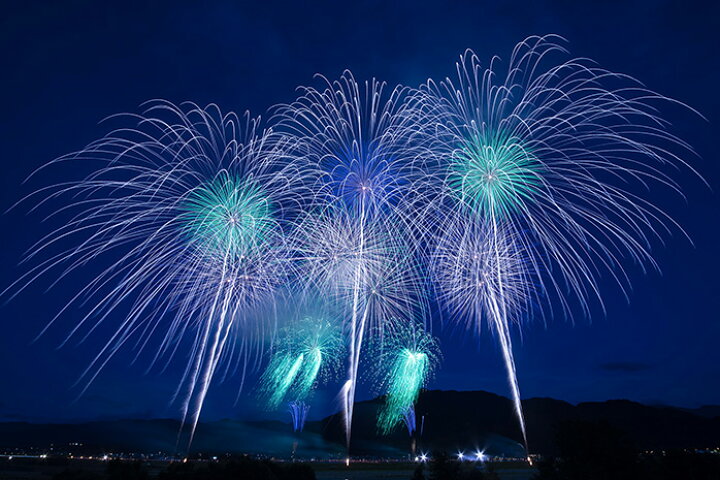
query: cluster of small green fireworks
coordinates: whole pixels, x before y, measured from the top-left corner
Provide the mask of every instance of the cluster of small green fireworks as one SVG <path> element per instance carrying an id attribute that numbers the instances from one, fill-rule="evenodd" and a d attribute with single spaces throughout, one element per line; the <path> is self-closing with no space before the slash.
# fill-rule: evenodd
<path id="1" fill-rule="evenodd" d="M 400 324 L 388 337 L 388 341 L 382 354 L 378 356 L 381 370 L 384 366 L 389 366 L 385 373 L 381 373 L 383 379 L 382 384 L 387 394 L 385 403 L 378 415 L 378 429 L 385 435 L 403 421 L 403 417 L 409 409 L 413 408 L 414 404 L 417 400 L 420 390 L 427 382 L 438 362 L 440 357 L 437 340 L 418 323 Z"/>
<path id="2" fill-rule="evenodd" d="M 344 350 L 341 330 L 334 324 L 326 319 L 307 316 L 289 325 L 281 331 L 268 365 L 261 379 L 261 396 L 269 409 L 277 409 L 284 400 L 290 398 L 296 401 L 305 401 L 319 381 L 327 380 L 337 369 Z"/>

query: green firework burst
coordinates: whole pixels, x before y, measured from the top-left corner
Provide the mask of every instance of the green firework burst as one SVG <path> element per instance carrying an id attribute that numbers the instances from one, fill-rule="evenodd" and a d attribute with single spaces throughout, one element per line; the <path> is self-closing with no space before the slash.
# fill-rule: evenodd
<path id="1" fill-rule="evenodd" d="M 269 363 L 261 379 L 261 394 L 269 409 L 276 409 L 287 396 L 298 401 L 305 401 L 316 385 L 331 376 L 337 369 L 343 350 L 341 330 L 326 319 L 307 316 L 281 330 L 279 339 Z"/>
<path id="2" fill-rule="evenodd" d="M 421 324 L 413 323 L 407 325 L 403 325 L 390 335 L 390 344 L 387 352 L 381 356 L 381 362 L 390 365 L 389 369 L 384 376 L 384 381 L 387 391 L 386 401 L 379 413 L 378 420 L 378 429 L 384 434 L 388 433 L 403 420 L 403 416 L 416 402 L 421 388 L 426 384 L 439 359 L 439 350 L 435 338 L 426 331 Z"/>
<path id="3" fill-rule="evenodd" d="M 194 239 L 199 241 L 210 252 L 223 254 L 240 255 L 249 251 L 263 243 L 267 238 L 274 224 L 272 208 L 260 187 L 250 180 L 241 180 L 224 171 L 214 179 L 214 181 L 192 191 L 184 204 L 188 221 L 188 230 Z"/>
<path id="4" fill-rule="evenodd" d="M 540 162 L 516 138 L 501 134 L 479 134 L 471 135 L 453 154 L 448 183 L 464 203 L 475 211 L 485 215 L 507 215 L 521 208 L 524 201 L 532 198 L 533 194 L 540 188 L 539 174 Z"/>

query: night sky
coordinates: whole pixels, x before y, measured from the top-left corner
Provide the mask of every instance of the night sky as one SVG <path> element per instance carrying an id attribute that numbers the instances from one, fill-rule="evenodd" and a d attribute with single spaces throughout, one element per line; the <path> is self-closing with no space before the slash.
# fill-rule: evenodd
<path id="1" fill-rule="evenodd" d="M 154 98 L 219 104 L 223 109 L 264 114 L 273 104 L 292 101 L 297 85 L 312 83 L 315 72 L 334 78 L 349 67 L 359 80 L 374 77 L 415 87 L 429 77 L 440 79 L 453 74 L 455 60 L 467 48 L 474 48 L 485 64 L 493 54 L 507 59 L 514 45 L 530 34 L 557 33 L 567 38 L 572 55 L 592 58 L 605 68 L 633 75 L 652 89 L 696 108 L 706 119 L 670 105 L 663 112 L 678 135 L 693 145 L 699 156 L 686 158 L 709 183 L 709 187 L 686 171 L 677 173 L 687 198 L 653 190 L 646 195 L 666 209 L 690 235 L 692 243 L 676 232 L 654 250 L 662 271 L 643 275 L 639 268 L 628 266 L 634 285 L 629 305 L 609 278 L 600 278 L 607 313 L 594 303 L 592 320 L 577 318 L 574 325 L 560 318 L 526 325 L 516 340 L 517 369 L 523 397 L 547 396 L 574 402 L 626 398 L 648 403 L 693 407 L 720 403 L 720 242 L 720 169 L 716 157 L 720 123 L 718 43 L 720 12 L 717 2 L 605 1 L 591 7 L 575 1 L 447 2 L 328 2 L 313 6 L 306 2 L 149 2 L 144 6 L 105 2 L 3 2 L 0 29 L 2 113 L 0 117 L 0 207 L 4 210 L 38 187 L 81 175 L 71 168 L 22 184 L 34 169 L 59 155 L 81 148 L 107 131 L 98 121 L 113 113 L 138 111 L 140 103 Z M 37 342 L 32 340 L 78 288 L 68 281 L 47 292 L 48 281 L 40 282 L 0 307 L 0 366 L 0 420 L 56 421 L 105 418 L 177 416 L 178 406 L 169 404 L 183 362 L 166 371 L 145 373 L 146 363 L 130 364 L 131 354 L 119 354 L 82 398 L 75 401 L 80 389 L 73 384 L 96 352 L 106 330 L 82 343 L 57 347 L 84 310 L 71 310 Z M 489 334 L 473 339 L 458 328 L 436 325 L 445 359 L 431 386 L 443 389 L 482 389 L 509 396 L 499 349 Z M 25 206 L 1 215 L 0 284 L 5 287 L 24 271 L 18 264 L 24 251 L 53 227 Z M 255 393 L 248 387 L 235 405 L 238 381 L 212 386 L 202 419 L 255 415 Z M 336 410 L 337 384 L 318 393 L 312 417 Z M 374 393 L 361 386 L 360 399 Z"/>

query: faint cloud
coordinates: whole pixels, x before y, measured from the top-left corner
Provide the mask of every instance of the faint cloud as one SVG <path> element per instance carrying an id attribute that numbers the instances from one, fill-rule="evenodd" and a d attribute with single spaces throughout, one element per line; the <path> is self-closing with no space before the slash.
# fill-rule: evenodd
<path id="1" fill-rule="evenodd" d="M 653 368 L 652 365 L 640 362 L 607 362 L 609 363 L 604 363 L 599 366 L 601 370 L 612 372 L 628 373 L 632 373 L 649 370 Z"/>

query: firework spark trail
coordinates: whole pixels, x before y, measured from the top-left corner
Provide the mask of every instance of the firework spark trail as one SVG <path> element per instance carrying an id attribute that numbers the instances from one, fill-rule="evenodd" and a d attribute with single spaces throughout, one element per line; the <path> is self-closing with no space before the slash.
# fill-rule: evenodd
<path id="1" fill-rule="evenodd" d="M 382 410 L 378 421 L 381 429 L 386 433 L 395 426 L 397 422 L 402 416 L 402 412 L 407 410 L 408 406 L 413 404 L 416 399 L 420 389 L 424 382 L 429 369 L 427 353 L 403 348 L 397 355 L 392 367 L 392 378 L 386 402 L 386 408 Z"/>
<path id="2" fill-rule="evenodd" d="M 269 407 L 273 409 L 277 407 L 283 400 L 294 383 L 304 361 L 304 354 L 300 353 L 296 354 L 282 353 L 271 360 L 267 370 L 267 377 L 262 379 L 263 388 L 269 396 L 267 400 Z"/>
<path id="3" fill-rule="evenodd" d="M 402 417 L 407 430 L 410 437 L 412 437 L 416 430 L 416 415 L 414 405 L 406 410 Z"/>
<path id="4" fill-rule="evenodd" d="M 364 229 L 357 226 L 359 219 L 342 212 L 325 215 L 314 215 L 301 224 L 298 237 L 299 253 L 306 259 L 313 292 L 318 289 L 340 307 L 347 319 L 349 360 L 348 369 L 348 378 L 341 391 L 343 412 L 348 414 L 346 420 L 351 418 L 354 389 L 359 372 L 363 344 L 371 326 L 374 337 L 381 338 L 387 324 L 394 318 L 406 318 L 414 312 L 423 308 L 417 296 L 421 286 L 417 270 L 412 263 L 411 249 L 399 235 L 391 235 L 386 225 L 379 222 L 365 223 Z"/>
<path id="5" fill-rule="evenodd" d="M 298 379 L 297 394 L 298 398 L 304 398 L 310 392 L 316 381 L 323 364 L 323 358 L 324 354 L 320 348 L 315 348 L 307 354 L 305 361 L 306 365 Z"/>
<path id="6" fill-rule="evenodd" d="M 516 414 L 519 421 L 524 443 L 527 449 L 527 436 L 519 386 L 512 347 L 512 341 L 509 329 L 508 314 L 508 302 L 505 297 L 506 280 L 503 275 L 501 249 L 499 245 L 501 238 L 498 231 L 497 221 L 494 215 L 491 215 L 492 223 L 492 248 L 494 256 L 495 271 L 499 296 L 490 295 L 491 309 L 500 342 L 509 382 Z"/>
<path id="7" fill-rule="evenodd" d="M 431 270 L 438 284 L 440 300 L 449 307 L 454 315 L 467 317 L 474 330 L 481 331 L 481 321 L 486 320 L 497 337 L 501 348 L 511 390 L 515 411 L 521 421 L 521 432 L 525 435 L 519 388 L 514 363 L 510 325 L 519 323 L 523 315 L 528 312 L 532 293 L 533 280 L 525 269 L 525 258 L 519 250 L 511 233 L 508 229 L 483 219 L 465 217 L 460 221 L 454 217 L 443 229 L 443 235 L 439 238 L 433 254 Z"/>
<path id="8" fill-rule="evenodd" d="M 512 347 L 511 327 L 531 315 L 531 303 L 539 315 L 553 314 L 554 299 L 565 317 L 571 317 L 571 302 L 575 299 L 586 316 L 591 295 L 602 301 L 595 278 L 603 272 L 611 274 L 625 294 L 629 279 L 623 265 L 628 258 L 636 264 L 656 266 L 650 253 L 652 240 L 677 225 L 657 207 L 633 192 L 633 186 L 644 192 L 651 183 L 679 192 L 679 188 L 663 168 L 688 165 L 673 151 L 691 149 L 668 131 L 653 104 L 670 100 L 648 90 L 631 78 L 601 69 L 583 58 L 554 63 L 553 56 L 566 54 L 561 37 L 551 36 L 531 37 L 516 46 L 504 75 L 495 56 L 484 70 L 475 54 L 469 51 L 457 63 L 457 84 L 449 79 L 438 83 L 431 81 L 421 88 L 427 121 L 420 129 L 426 131 L 427 159 L 425 163 L 432 180 L 425 182 L 427 190 L 435 190 L 426 216 L 437 247 L 431 255 L 439 290 L 453 313 L 478 325 L 485 319 L 499 339 L 518 418 L 525 438 L 525 429 Z M 471 230 L 476 238 L 469 238 L 464 231 Z"/>
<path id="9" fill-rule="evenodd" d="M 349 447 L 355 395 L 361 350 L 367 318 L 368 311 L 367 304 L 363 310 L 361 319 L 358 324 L 358 308 L 360 296 L 361 281 L 364 276 L 362 265 L 364 259 L 365 239 L 365 219 L 366 213 L 364 196 L 360 204 L 359 241 L 357 254 L 358 260 L 353 286 L 352 316 L 350 327 L 350 355 L 348 379 L 342 390 L 343 407 L 346 436 L 346 442 Z"/>
<path id="10" fill-rule="evenodd" d="M 69 201 L 50 215 L 70 218 L 31 248 L 30 261 L 49 251 L 62 250 L 39 262 L 12 286 L 18 292 L 49 272 L 60 271 L 54 284 L 102 256 L 112 264 L 84 285 L 55 318 L 74 306 L 95 305 L 69 333 L 68 340 L 85 328 L 84 341 L 115 313 L 126 315 L 84 372 L 85 390 L 122 346 L 134 344 L 139 356 L 154 336 L 160 343 L 150 365 L 171 361 L 184 341 L 191 341 L 191 354 L 175 397 L 182 397 L 182 420 L 189 425 L 191 442 L 205 398 L 219 363 L 247 359 L 252 345 L 271 327 L 263 322 L 258 310 L 278 300 L 278 290 L 291 269 L 284 237 L 308 196 L 307 171 L 299 171 L 284 153 L 284 140 L 258 128 L 258 119 L 221 113 L 217 107 L 151 102 L 143 114 L 122 116 L 133 125 L 119 128 L 79 152 L 58 159 L 49 165 L 79 162 L 95 168 L 85 179 L 43 188 L 24 200 L 37 202 L 36 209 L 60 199 Z M 238 335 L 240 347 L 227 349 L 229 335 Z"/>
<path id="11" fill-rule="evenodd" d="M 310 408 L 311 407 L 304 402 L 300 401 L 293 401 L 288 404 L 288 409 L 291 415 L 292 422 L 293 426 L 293 431 L 298 432 L 302 432 L 307 419 L 308 413 Z"/>
<path id="12" fill-rule="evenodd" d="M 297 402 L 303 402 L 307 400 L 313 388 L 317 385 L 319 380 L 325 381 L 334 375 L 340 358 L 344 351 L 340 327 L 322 316 L 306 316 L 288 324 L 280 333 L 269 363 L 260 380 L 261 386 L 261 395 L 270 409 L 276 409 L 287 396 L 291 396 Z"/>
<path id="13" fill-rule="evenodd" d="M 409 273 L 400 269 L 411 264 L 412 248 L 401 244 L 400 230 L 411 223 L 404 206 L 403 198 L 412 184 L 409 180 L 414 168 L 411 144 L 412 128 L 408 90 L 397 87 L 386 96 L 384 84 L 376 81 L 367 82 L 363 91 L 350 72 L 345 72 L 339 81 L 331 82 L 325 79 L 325 89 L 302 88 L 303 95 L 293 104 L 278 107 L 278 129 L 289 134 L 298 146 L 297 156 L 308 161 L 322 179 L 319 189 L 326 196 L 325 206 L 312 214 L 321 220 L 309 219 L 310 228 L 301 233 L 300 244 L 316 282 L 338 293 L 349 318 L 347 328 L 349 340 L 348 377 L 341 390 L 341 395 L 347 445 L 349 449 L 354 403 L 363 343 L 370 324 L 381 325 L 388 321 L 388 312 L 400 309 L 406 316 L 417 306 L 422 294 L 414 290 L 420 283 L 411 278 L 416 272 Z M 337 263 L 340 256 L 344 265 Z"/>
<path id="14" fill-rule="evenodd" d="M 409 409 L 413 409 L 421 388 L 427 383 L 439 360 L 439 350 L 437 342 L 434 337 L 424 330 L 424 326 L 416 322 L 403 323 L 394 326 L 385 343 L 379 346 L 380 351 L 376 352 L 378 375 L 381 379 L 382 388 L 387 392 L 385 403 L 378 416 L 378 427 L 382 434 L 388 434 L 398 424 L 402 422 Z"/>

